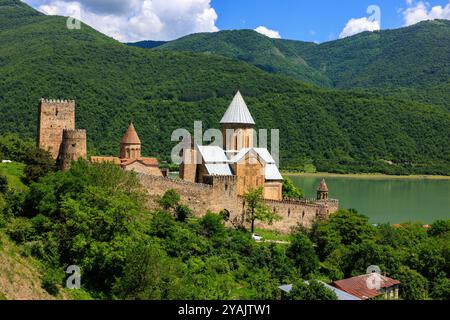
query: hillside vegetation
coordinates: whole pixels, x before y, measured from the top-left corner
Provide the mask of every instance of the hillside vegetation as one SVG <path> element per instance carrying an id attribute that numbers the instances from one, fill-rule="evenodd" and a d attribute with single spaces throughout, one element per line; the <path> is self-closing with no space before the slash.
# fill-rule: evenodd
<path id="1" fill-rule="evenodd" d="M 7 203 L 0 211 L 0 240 L 5 239 L 3 233 L 15 241 L 0 242 L 0 293 L 6 294 L 9 299 L 16 298 L 19 290 L 25 298 L 26 288 L 32 284 L 40 288 L 36 273 L 29 275 L 28 268 L 15 264 L 9 267 L 11 245 L 42 266 L 42 286 L 54 296 L 64 297 L 65 271 L 70 264 L 81 268 L 81 290 L 70 290 L 70 297 L 75 298 L 156 300 L 160 299 L 215 300 L 275 300 L 281 298 L 280 285 L 292 283 L 296 289 L 288 298 L 298 300 L 333 300 L 337 297 L 314 280 L 329 282 L 365 273 L 369 265 L 377 264 L 386 275 L 401 281 L 400 296 L 405 300 L 450 299 L 449 261 L 450 221 L 436 221 L 428 231 L 419 224 L 404 223 L 398 229 L 386 224 L 376 227 L 368 223 L 368 218 L 354 211 L 341 210 L 325 221 L 317 221 L 311 231 L 304 230 L 300 225 L 285 236 L 278 235 L 274 239 L 283 240 L 281 244 L 253 241 L 247 225 L 226 226 L 226 216 L 206 211 L 203 217 L 192 217 L 190 209 L 182 204 L 176 191 L 170 190 L 158 201 L 160 208 L 152 212 L 145 208 L 145 197 L 136 175 L 109 164 L 96 165 L 80 160 L 67 172 L 50 173 L 31 185 L 20 197 L 11 197 L 12 190 L 7 191 Z M 6 284 L 7 291 L 3 283 L 7 277 L 13 279 Z M 305 288 L 303 280 L 308 280 L 312 283 Z M 47 298 L 42 292 L 34 298 Z M 269 240 L 275 234 L 265 233 Z"/>
<path id="2" fill-rule="evenodd" d="M 292 76 L 316 84 L 344 88 L 367 87 L 411 87 L 439 85 L 450 81 L 450 20 L 436 20 L 422 22 L 409 27 L 375 32 L 365 32 L 346 38 L 320 44 L 280 39 L 271 39 L 251 30 L 241 30 L 194 34 L 164 44 L 150 42 L 132 44 L 137 46 L 169 50 L 211 53 L 245 61 L 267 71 Z M 154 43 L 153 47 L 146 45 L 148 43 Z"/>
<path id="3" fill-rule="evenodd" d="M 325 86 L 331 86 L 331 82 L 326 75 L 310 66 L 298 53 L 300 46 L 307 48 L 312 48 L 317 46 L 313 43 L 298 42 L 291 46 L 292 42 L 272 39 L 258 33 L 252 30 L 236 30 L 234 31 L 223 31 L 216 33 L 203 33 L 190 35 L 177 40 L 155 47 L 162 50 L 181 51 L 200 52 L 208 54 L 214 54 L 236 59 L 246 62 L 271 73 L 276 73 L 290 76 L 313 84 Z M 134 44 L 141 47 L 146 47 L 145 42 Z"/>
<path id="4" fill-rule="evenodd" d="M 90 152 L 105 155 L 118 153 L 119 142 L 130 120 L 134 121 L 142 141 L 144 154 L 157 156 L 163 160 L 169 160 L 170 151 L 176 143 L 170 141 L 173 130 L 183 128 L 193 131 L 194 120 L 203 120 L 204 129 L 216 127 L 237 89 L 241 89 L 259 128 L 279 128 L 281 137 L 281 168 L 302 170 L 303 166 L 313 164 L 321 171 L 342 172 L 365 172 L 450 174 L 450 151 L 447 146 L 450 132 L 450 115 L 447 111 L 425 103 L 414 102 L 405 98 L 387 98 L 384 94 L 346 90 L 321 89 L 287 77 L 266 72 L 244 62 L 213 55 L 134 48 L 120 43 L 83 24 L 81 30 L 67 30 L 65 18 L 38 14 L 20 1 L 2 0 L 0 4 L 0 19 L 5 27 L 0 28 L 0 133 L 14 132 L 26 137 L 34 138 L 36 134 L 37 104 L 40 97 L 77 99 L 77 128 L 87 128 Z"/>

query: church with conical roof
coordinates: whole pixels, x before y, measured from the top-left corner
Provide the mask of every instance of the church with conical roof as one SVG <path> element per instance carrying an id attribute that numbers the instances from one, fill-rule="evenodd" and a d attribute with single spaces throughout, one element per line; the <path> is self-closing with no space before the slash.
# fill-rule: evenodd
<path id="1" fill-rule="evenodd" d="M 237 194 L 242 196 L 251 189 L 264 188 L 264 198 L 268 200 L 282 200 L 282 190 L 283 178 L 279 171 L 277 163 L 267 149 L 255 147 L 255 122 L 240 92 L 238 91 L 220 122 L 223 141 L 223 147 L 213 146 L 194 145 L 191 149 L 184 150 L 183 164 L 181 166 L 180 177 L 185 180 L 198 183 L 206 183 L 211 176 L 227 176 L 236 178 Z"/>
<path id="2" fill-rule="evenodd" d="M 154 176 L 163 176 L 163 172 L 159 168 L 158 160 L 156 158 L 142 157 L 141 154 L 141 141 L 138 135 L 135 127 L 133 123 L 130 123 L 126 132 L 120 142 L 120 157 L 107 157 L 103 156 L 95 157 L 91 157 L 91 162 L 96 163 L 112 163 L 121 166 L 121 168 L 127 171 L 133 171 Z"/>

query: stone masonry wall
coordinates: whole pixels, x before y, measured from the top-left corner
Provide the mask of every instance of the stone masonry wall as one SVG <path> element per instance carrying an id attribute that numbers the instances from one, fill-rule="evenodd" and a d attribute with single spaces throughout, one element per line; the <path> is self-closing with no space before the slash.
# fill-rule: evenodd
<path id="1" fill-rule="evenodd" d="M 39 103 L 38 132 L 38 147 L 51 153 L 52 157 L 56 160 L 59 154 L 63 138 L 63 131 L 66 129 L 71 130 L 75 129 L 75 101 L 59 100 L 49 100 L 41 99 Z"/>
<path id="2" fill-rule="evenodd" d="M 149 195 L 148 207 L 151 209 L 157 209 L 156 198 L 163 195 L 167 190 L 172 189 L 176 190 L 181 196 L 182 203 L 188 206 L 192 209 L 195 216 L 201 217 L 209 210 L 217 213 L 225 209 L 230 212 L 230 219 L 238 218 L 242 215 L 244 208 L 244 202 L 242 197 L 237 196 L 235 177 L 210 177 L 207 179 L 209 184 L 200 184 L 189 182 L 182 180 L 175 180 L 167 178 L 139 174 L 139 179 Z M 260 223 L 255 224 L 259 228 L 276 230 L 280 232 L 287 233 L 294 227 L 296 227 L 299 223 L 305 227 L 310 228 L 315 219 L 325 219 L 331 214 L 337 211 L 339 207 L 338 201 L 334 200 L 325 201 L 314 203 L 310 201 L 277 201 L 267 200 L 266 202 L 276 213 L 282 217 L 282 220 L 271 226 Z"/>

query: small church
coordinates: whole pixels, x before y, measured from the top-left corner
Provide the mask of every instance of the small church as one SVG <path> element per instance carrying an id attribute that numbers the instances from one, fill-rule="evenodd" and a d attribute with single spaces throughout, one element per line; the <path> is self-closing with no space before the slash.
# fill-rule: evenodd
<path id="1" fill-rule="evenodd" d="M 226 176 L 235 177 L 237 182 L 237 193 L 240 197 L 254 188 L 263 188 L 263 195 L 266 200 L 274 200 L 279 201 L 283 200 L 282 191 L 283 179 L 276 162 L 270 153 L 266 148 L 259 148 L 254 145 L 255 126 L 256 124 L 240 92 L 238 91 L 220 122 L 224 147 L 212 146 L 192 145 L 191 148 L 183 150 L 183 162 L 180 169 L 180 178 L 190 182 L 207 184 L 210 176 Z"/>
<path id="2" fill-rule="evenodd" d="M 91 157 L 91 163 L 112 163 L 119 166 L 126 171 L 133 171 L 154 176 L 163 176 L 163 172 L 160 170 L 158 161 L 156 158 L 144 157 L 141 156 L 141 141 L 133 123 L 130 123 L 126 132 L 120 142 L 120 157 L 113 157 L 95 156 Z"/>

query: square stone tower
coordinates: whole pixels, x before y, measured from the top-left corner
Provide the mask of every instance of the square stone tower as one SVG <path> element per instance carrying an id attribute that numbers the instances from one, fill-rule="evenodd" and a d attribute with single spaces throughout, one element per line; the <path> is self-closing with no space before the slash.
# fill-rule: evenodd
<path id="1" fill-rule="evenodd" d="M 75 101 L 69 100 L 51 100 L 41 99 L 39 103 L 38 129 L 37 140 L 38 147 L 46 151 L 49 151 L 54 159 L 57 160 L 60 153 L 63 140 L 63 134 L 64 130 L 75 130 Z"/>

